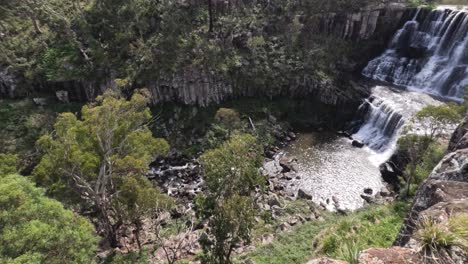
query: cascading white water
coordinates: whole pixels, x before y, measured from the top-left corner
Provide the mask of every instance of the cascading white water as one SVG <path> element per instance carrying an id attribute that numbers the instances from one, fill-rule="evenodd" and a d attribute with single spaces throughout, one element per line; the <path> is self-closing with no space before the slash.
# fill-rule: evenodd
<path id="1" fill-rule="evenodd" d="M 377 151 L 384 151 L 390 141 L 391 141 L 398 130 L 404 123 L 404 121 L 401 114 L 396 111 L 389 103 L 378 97 L 373 96 L 365 101 L 361 108 L 368 107 L 364 124 L 354 136 L 356 138 L 360 140 L 370 148 Z"/>
<path id="2" fill-rule="evenodd" d="M 394 89 L 383 86 L 377 86 L 372 89 L 372 96 L 365 101 L 360 107 L 361 115 L 364 115 L 363 124 L 358 131 L 352 137 L 363 142 L 371 149 L 377 153 L 375 160 L 376 164 L 383 161 L 393 153 L 399 133 L 406 121 L 410 120 L 413 115 L 427 105 L 439 105 L 442 103 L 426 94 L 422 94 L 415 91 L 406 91 L 399 89 Z"/>
<path id="3" fill-rule="evenodd" d="M 413 19 L 405 23 L 403 27 L 395 34 L 387 50 L 380 56 L 371 61 L 362 72 L 364 76 L 377 80 L 386 81 L 394 84 L 425 91 L 424 92 L 460 101 L 464 92 L 464 87 L 468 85 L 468 13 L 464 11 L 448 10 L 434 10 L 427 13 L 418 9 Z"/>

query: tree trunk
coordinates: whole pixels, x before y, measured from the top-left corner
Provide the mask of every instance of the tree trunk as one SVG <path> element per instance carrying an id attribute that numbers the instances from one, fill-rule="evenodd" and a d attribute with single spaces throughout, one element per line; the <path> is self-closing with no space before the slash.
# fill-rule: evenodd
<path id="1" fill-rule="evenodd" d="M 29 16 L 31 20 L 36 33 L 37 34 L 42 34 L 42 32 L 40 28 L 36 18 L 34 14 L 30 14 Z"/>
<path id="2" fill-rule="evenodd" d="M 209 21 L 209 32 L 212 33 L 213 31 L 213 11 L 212 0 L 207 0 L 208 2 Z"/>

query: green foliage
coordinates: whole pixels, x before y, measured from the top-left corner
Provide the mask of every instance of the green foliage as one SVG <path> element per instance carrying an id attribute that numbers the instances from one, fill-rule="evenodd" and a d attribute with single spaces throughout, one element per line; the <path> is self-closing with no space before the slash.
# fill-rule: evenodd
<path id="1" fill-rule="evenodd" d="M 0 233 L 0 260 L 4 263 L 93 263 L 98 240 L 93 227 L 85 218 L 78 216 L 71 211 L 64 209 L 60 203 L 44 196 L 43 190 L 34 186 L 28 179 L 22 176 L 12 174 L 0 177 Z"/>
<path id="2" fill-rule="evenodd" d="M 216 149 L 210 150 L 203 154 L 200 159 L 203 165 L 205 182 L 208 189 L 207 195 L 197 197 L 196 202 L 198 215 L 209 219 L 209 233 L 201 237 L 200 241 L 204 250 L 203 263 L 231 263 L 231 257 L 233 250 L 238 243 L 242 242 L 249 243 L 251 232 L 254 222 L 254 215 L 253 202 L 250 195 L 256 186 L 263 185 L 263 179 L 260 175 L 258 169 L 262 161 L 261 150 L 257 144 L 255 137 L 247 134 L 234 136 Z"/>
<path id="3" fill-rule="evenodd" d="M 240 127 L 241 126 L 241 122 L 240 117 L 238 112 L 233 109 L 225 108 L 219 108 L 214 117 L 216 122 L 225 127 L 229 129 L 229 131 L 233 130 Z"/>
<path id="4" fill-rule="evenodd" d="M 235 194 L 244 195 L 248 196 L 255 186 L 263 184 L 263 179 L 259 173 L 259 168 L 263 159 L 261 155 L 261 149 L 258 145 L 255 137 L 248 134 L 234 136 L 218 148 L 205 152 L 200 158 L 204 171 L 204 179 L 210 194 L 216 198 L 229 197 Z"/>
<path id="5" fill-rule="evenodd" d="M 351 263 L 357 263 L 357 255 L 362 250 L 371 247 L 387 247 L 391 245 L 399 230 L 406 213 L 406 204 L 397 202 L 395 205 L 368 210 L 354 216 L 351 216 L 341 220 L 337 224 L 325 229 L 315 238 L 314 243 L 318 246 L 315 250 L 316 254 L 322 255 L 323 254 L 333 258 L 343 259 Z"/>
<path id="6" fill-rule="evenodd" d="M 444 129 L 449 125 L 453 125 L 459 122 L 462 118 L 458 111 L 449 105 L 440 105 L 438 106 L 430 105 L 425 107 L 417 113 L 414 118 L 418 123 L 422 125 L 424 133 L 432 138 L 440 136 Z"/>
<path id="7" fill-rule="evenodd" d="M 42 136 L 38 141 L 38 145 L 44 153 L 43 157 L 34 170 L 33 174 L 37 182 L 48 187 L 48 192 L 70 202 L 78 202 L 92 210 L 96 210 L 99 215 L 100 224 L 105 228 L 104 234 L 111 243 L 116 243 L 116 231 L 123 223 L 134 224 L 138 229 L 140 225 L 139 220 L 145 215 L 165 208 L 167 203 L 165 198 L 148 181 L 145 176 L 150 162 L 157 156 L 166 153 L 169 147 L 165 140 L 153 138 L 151 131 L 147 128 L 147 124 L 151 119 L 151 114 L 147 106 L 148 99 L 141 93 L 136 93 L 127 101 L 115 92 L 109 91 L 97 98 L 95 103 L 83 107 L 81 113 L 81 120 L 71 113 L 64 113 L 60 114 L 54 126 L 54 134 Z"/>
<path id="8" fill-rule="evenodd" d="M 455 244 L 456 237 L 452 233 L 448 232 L 445 227 L 437 222 L 437 220 L 431 217 L 424 217 L 419 220 L 417 227 L 416 239 L 418 240 L 423 250 L 434 253 L 444 250 L 451 246 Z"/>
<path id="9" fill-rule="evenodd" d="M 42 135 L 52 130 L 56 115 L 56 113 L 67 111 L 71 111 L 75 112 L 82 105 L 75 103 L 66 104 L 56 102 L 51 99 L 46 106 L 42 107 L 35 106 L 31 99 L 26 99 L 22 100 L 0 100 L 0 153 L 8 153 L 17 155 L 18 161 L 18 169 L 22 171 L 31 167 L 37 162 L 37 157 L 35 148 L 33 147 L 37 139 Z"/>
<path id="10" fill-rule="evenodd" d="M 453 215 L 452 215 L 449 220 L 449 231 L 455 235 L 456 239 L 455 244 L 460 247 L 466 251 L 468 251 L 468 214 L 466 213 L 461 213 Z"/>
<path id="11" fill-rule="evenodd" d="M 0 153 L 0 177 L 11 174 L 17 173 L 17 155 L 7 154 Z"/>
<path id="12" fill-rule="evenodd" d="M 202 263 L 231 263 L 231 255 L 235 246 L 242 242 L 246 243 L 250 243 L 250 233 L 254 223 L 254 217 L 255 215 L 251 198 L 246 196 L 234 195 L 217 203 L 212 213 L 210 220 L 210 235 L 214 237 L 210 238 L 206 235 L 201 237 L 200 242 L 204 249 L 204 254 L 202 258 Z"/>
<path id="13" fill-rule="evenodd" d="M 103 81 L 111 73 L 117 80 L 124 80 L 136 87 L 142 87 L 159 79 L 165 79 L 173 74 L 198 73 L 217 76 L 231 80 L 233 86 L 247 86 L 252 92 L 259 90 L 273 93 L 293 84 L 302 85 L 310 83 L 340 81 L 337 63 L 349 57 L 351 53 L 346 41 L 329 36 L 312 35 L 308 24 L 319 14 L 326 12 L 354 11 L 377 0 L 371 0 L 255 1 L 217 2 L 214 6 L 214 26 L 212 32 L 208 32 L 208 4 L 202 1 L 151 1 L 141 0 L 119 1 L 108 0 L 96 1 L 89 0 L 69 1 L 58 0 L 24 1 L 16 5 L 14 1 L 2 0 L 2 6 L 0 23 L 3 33 L 0 44 L 0 65 L 8 65 L 9 72 L 24 80 L 26 87 L 47 81 Z M 300 74 L 301 80 L 296 79 Z"/>
<path id="14" fill-rule="evenodd" d="M 278 234 L 273 242 L 259 247 L 252 252 L 241 258 L 244 259 L 251 259 L 258 263 L 278 264 L 287 263 L 305 263 L 308 259 L 323 256 L 347 260 L 354 263 L 357 252 L 370 247 L 386 247 L 391 246 L 395 238 L 398 233 L 405 216 L 408 204 L 400 202 L 396 202 L 395 204 L 365 208 L 345 216 L 333 214 L 325 215 L 323 221 L 314 221 L 301 225 L 289 232 Z"/>
<path id="15" fill-rule="evenodd" d="M 411 196 L 418 185 L 424 181 L 428 177 L 432 170 L 443 157 L 446 146 L 441 144 L 430 137 L 424 135 L 422 136 L 413 134 L 409 134 L 401 137 L 398 141 L 398 149 L 406 158 L 407 165 L 404 171 L 404 175 L 406 179 L 406 197 Z"/>

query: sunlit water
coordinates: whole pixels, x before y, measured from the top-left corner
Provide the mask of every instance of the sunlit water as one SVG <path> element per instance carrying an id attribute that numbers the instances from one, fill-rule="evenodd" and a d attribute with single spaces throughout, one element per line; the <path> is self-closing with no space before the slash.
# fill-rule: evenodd
<path id="1" fill-rule="evenodd" d="M 365 122 L 353 137 L 362 141 L 369 145 L 362 148 L 353 147 L 350 139 L 339 136 L 331 132 L 316 132 L 299 134 L 297 140 L 284 150 L 285 154 L 296 157 L 298 161 L 298 174 L 301 178 L 291 180 L 288 187 L 291 191 L 296 191 L 300 188 L 309 192 L 312 196 L 315 203 L 323 205 L 329 210 L 341 209 L 346 210 L 354 210 L 363 206 L 364 202 L 361 196 L 365 188 L 371 188 L 374 194 L 382 189 L 383 185 L 378 166 L 387 160 L 393 154 L 400 133 L 404 126 L 415 113 L 425 106 L 441 104 L 441 102 L 426 94 L 381 86 L 377 86 L 372 89 L 372 95 L 374 104 L 379 98 L 386 106 L 383 115 L 375 112 L 382 111 L 380 107 L 370 107 Z M 401 115 L 400 125 L 391 125 L 392 131 L 388 127 L 392 115 Z"/>

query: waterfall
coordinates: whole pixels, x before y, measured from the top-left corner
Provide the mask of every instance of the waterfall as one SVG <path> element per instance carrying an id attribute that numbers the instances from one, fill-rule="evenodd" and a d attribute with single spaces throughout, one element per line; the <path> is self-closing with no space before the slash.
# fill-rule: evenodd
<path id="1" fill-rule="evenodd" d="M 395 146 L 400 132 L 407 121 L 410 121 L 413 116 L 424 107 L 428 105 L 440 105 L 443 103 L 426 94 L 415 91 L 407 91 L 395 88 L 383 86 L 375 86 L 372 90 L 372 95 L 364 101 L 357 112 L 356 120 L 362 123 L 359 129 L 352 137 L 363 142 L 371 149 L 380 154 L 391 154 Z"/>
<path id="2" fill-rule="evenodd" d="M 395 136 L 399 128 L 403 126 L 404 122 L 402 115 L 395 110 L 390 103 L 385 101 L 381 98 L 372 96 L 363 103 L 360 108 L 367 108 L 367 110 L 364 119 L 364 123 L 359 130 L 353 137 L 360 140 L 365 144 L 372 149 L 380 152 L 385 150 L 389 143 Z"/>
<path id="3" fill-rule="evenodd" d="M 468 85 L 468 13 L 463 11 L 447 10 L 435 10 L 425 13 L 418 9 L 412 20 L 406 22 L 402 28 L 396 32 L 387 49 L 382 55 L 370 61 L 362 72 L 364 76 L 377 80 L 384 81 L 443 97 L 458 100 L 463 97 L 464 87 Z"/>

